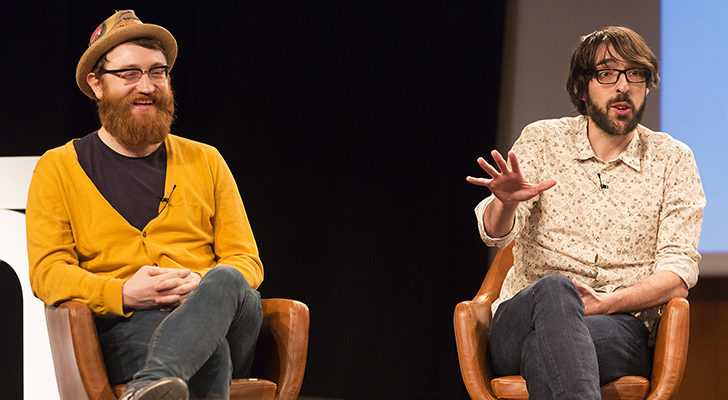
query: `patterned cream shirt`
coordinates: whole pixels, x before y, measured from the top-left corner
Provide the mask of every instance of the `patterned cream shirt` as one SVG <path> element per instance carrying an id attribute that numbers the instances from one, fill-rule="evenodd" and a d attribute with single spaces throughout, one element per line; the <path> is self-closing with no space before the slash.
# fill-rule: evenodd
<path id="1" fill-rule="evenodd" d="M 556 179 L 558 185 L 519 205 L 513 230 L 502 238 L 490 238 L 483 228 L 483 213 L 494 196 L 487 197 L 475 209 L 481 236 L 486 245 L 504 247 L 515 238 L 514 264 L 506 276 L 500 295 L 491 308 L 494 314 L 500 303 L 510 298 L 522 289 L 549 274 L 560 274 L 579 280 L 599 292 L 610 292 L 633 285 L 659 270 L 669 270 L 681 277 L 690 289 L 697 283 L 699 256 L 697 250 L 705 198 L 693 154 L 687 146 L 664 133 L 652 131 L 639 124 L 632 140 L 617 159 L 608 162 L 596 158 L 587 137 L 587 118 L 582 116 L 540 121 L 527 126 L 512 148 L 519 160 L 524 177 L 533 184 L 551 178 Z M 657 307 L 634 314 L 652 331 L 658 320 L 662 307 Z"/>

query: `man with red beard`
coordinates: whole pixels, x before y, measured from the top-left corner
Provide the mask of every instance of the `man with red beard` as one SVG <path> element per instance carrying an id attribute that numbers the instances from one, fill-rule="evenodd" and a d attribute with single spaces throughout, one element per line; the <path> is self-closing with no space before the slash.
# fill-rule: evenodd
<path id="1" fill-rule="evenodd" d="M 580 116 L 534 122 L 525 128 L 505 160 L 497 151 L 492 151 L 495 167 L 479 157 L 478 162 L 489 178 L 467 177 L 468 182 L 489 188 L 492 194 L 475 207 L 481 237 L 486 244 L 504 247 L 514 239 L 514 263 L 503 283 L 499 298 L 493 303 L 489 342 L 491 358 L 497 375 L 523 375 L 531 399 L 600 399 L 600 386 L 626 375 L 650 376 L 651 350 L 662 305 L 674 297 L 685 297 L 697 281 L 699 256 L 697 249 L 705 200 L 694 158 L 689 148 L 666 134 L 652 131 L 639 124 L 649 89 L 659 84 L 658 61 L 641 36 L 626 27 L 609 26 L 583 37 L 572 54 L 567 90 Z"/>
<path id="2" fill-rule="evenodd" d="M 178 53 L 175 38 L 161 26 L 142 23 L 131 10 L 116 12 L 94 31 L 89 46 L 78 63 L 76 78 L 81 91 L 97 102 L 101 129 L 42 155 L 34 172 L 27 204 L 27 229 L 31 284 L 36 296 L 51 306 L 73 298 L 87 304 L 95 316 L 110 384 L 127 383 L 122 400 L 141 400 L 203 398 L 228 399 L 231 378 L 248 376 L 262 318 L 260 296 L 256 290 L 264 276 L 253 235 L 232 174 L 216 148 L 169 134 L 174 117 L 174 102 L 169 75 Z"/>

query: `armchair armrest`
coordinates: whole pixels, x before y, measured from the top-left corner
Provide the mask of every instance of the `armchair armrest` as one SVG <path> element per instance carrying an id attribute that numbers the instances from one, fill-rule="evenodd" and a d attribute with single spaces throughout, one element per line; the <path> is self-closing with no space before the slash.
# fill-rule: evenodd
<path id="1" fill-rule="evenodd" d="M 254 363 L 253 374 L 262 378 L 277 382 L 277 399 L 282 400 L 296 399 L 302 384 L 307 356 L 309 327 L 309 311 L 306 305 L 298 301 L 286 299 L 262 299 L 263 320 Z"/>
<path id="2" fill-rule="evenodd" d="M 54 307 L 46 306 L 45 313 L 53 360 L 61 399 L 96 400 L 116 400 L 108 381 L 96 329 L 92 315 L 86 304 L 75 300 L 71 300 Z"/>
<path id="3" fill-rule="evenodd" d="M 653 367 L 650 392 L 647 397 L 648 400 L 668 398 L 670 393 L 676 394 L 682 381 L 686 363 L 689 338 L 689 302 L 683 298 L 673 298 L 667 304 L 660 321 L 654 353 Z"/>
<path id="4" fill-rule="evenodd" d="M 488 342 L 488 337 L 491 318 L 491 308 L 492 300 L 485 296 L 477 296 L 474 300 L 461 302 L 455 307 L 454 322 L 455 336 L 461 372 L 467 390 L 471 398 L 475 400 L 496 400 L 490 382 L 495 376 L 490 361 Z"/>

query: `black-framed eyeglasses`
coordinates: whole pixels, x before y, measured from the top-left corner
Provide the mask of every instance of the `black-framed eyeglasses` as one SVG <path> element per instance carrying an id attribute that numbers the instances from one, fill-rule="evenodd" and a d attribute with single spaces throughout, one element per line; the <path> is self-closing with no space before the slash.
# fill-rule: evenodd
<path id="1" fill-rule="evenodd" d="M 150 80 L 155 83 L 160 83 L 165 81 L 168 75 L 170 68 L 168 65 L 163 65 L 150 68 L 145 71 L 139 68 L 128 68 L 112 70 L 103 70 L 100 74 L 104 74 L 108 73 L 113 74 L 123 79 L 128 84 L 133 84 L 139 82 L 144 74 L 147 74 Z"/>
<path id="2" fill-rule="evenodd" d="M 650 69 L 637 67 L 622 70 L 618 69 L 599 69 L 594 72 L 595 77 L 600 84 L 613 84 L 617 82 L 622 74 L 624 74 L 626 79 L 629 83 L 642 83 L 647 81 L 650 77 Z"/>

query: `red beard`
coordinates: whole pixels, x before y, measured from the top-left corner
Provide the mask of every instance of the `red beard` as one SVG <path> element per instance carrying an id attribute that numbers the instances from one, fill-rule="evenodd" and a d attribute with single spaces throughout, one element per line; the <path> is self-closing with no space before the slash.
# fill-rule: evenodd
<path id="1" fill-rule="evenodd" d="M 130 93 L 123 95 L 111 94 L 108 89 L 104 87 L 106 94 L 98 102 L 98 114 L 103 127 L 118 141 L 123 145 L 129 147 L 136 147 L 142 145 L 151 145 L 163 142 L 167 136 L 175 116 L 174 97 L 171 87 L 167 90 L 157 90 L 147 95 L 136 93 Z M 140 112 L 132 112 L 133 103 L 140 100 L 151 100 L 155 103 L 153 109 Z"/>

